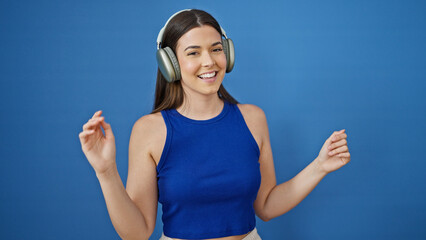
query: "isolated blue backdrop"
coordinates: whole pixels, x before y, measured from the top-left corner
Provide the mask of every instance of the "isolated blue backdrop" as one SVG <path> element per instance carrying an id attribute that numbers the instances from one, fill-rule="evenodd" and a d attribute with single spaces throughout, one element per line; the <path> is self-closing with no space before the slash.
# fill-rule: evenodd
<path id="1" fill-rule="evenodd" d="M 221 23 L 236 45 L 236 64 L 232 73 L 225 76 L 224 85 L 238 101 L 258 105 L 265 111 L 268 120 L 278 184 L 286 181 L 298 173 L 316 157 L 323 143 L 334 130 L 346 128 L 352 159 L 351 163 L 326 177 L 304 201 L 291 211 L 268 222 L 257 219 L 257 227 L 263 239 L 426 239 L 426 164 L 425 160 L 426 130 L 426 1 L 229 1 L 225 0 L 211 1 L 23 1 L 1 0 L 0 5 L 0 98 L 1 114 L 0 135 L 1 239 L 119 239 L 110 221 L 100 187 L 94 172 L 82 153 L 78 136 L 82 126 L 97 110 L 102 109 L 116 136 L 118 170 L 125 184 L 127 178 L 128 144 L 132 126 L 138 118 L 150 112 L 152 106 L 157 65 L 155 59 L 157 33 L 171 14 L 184 8 L 199 8 L 208 11 Z M 162 229 L 160 204 L 156 228 L 151 239 L 159 239 Z"/>

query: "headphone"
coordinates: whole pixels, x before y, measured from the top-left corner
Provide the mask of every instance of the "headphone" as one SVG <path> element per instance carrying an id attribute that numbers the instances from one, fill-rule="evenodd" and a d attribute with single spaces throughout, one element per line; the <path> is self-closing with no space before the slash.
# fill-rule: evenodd
<path id="1" fill-rule="evenodd" d="M 160 31 L 157 38 L 157 51 L 156 56 L 158 65 L 160 70 L 162 74 L 168 82 L 173 82 L 181 79 L 181 73 L 180 68 L 177 57 L 173 51 L 170 47 L 161 48 L 164 32 L 167 26 L 171 19 L 180 13 L 186 11 L 191 11 L 191 9 L 186 9 L 178 12 L 172 15 L 168 20 L 164 26 Z M 221 26 L 221 36 L 223 36 L 222 42 L 223 50 L 226 56 L 227 65 L 226 66 L 226 73 L 231 72 L 233 68 L 235 59 L 234 46 L 232 40 L 227 37 L 226 33 Z"/>

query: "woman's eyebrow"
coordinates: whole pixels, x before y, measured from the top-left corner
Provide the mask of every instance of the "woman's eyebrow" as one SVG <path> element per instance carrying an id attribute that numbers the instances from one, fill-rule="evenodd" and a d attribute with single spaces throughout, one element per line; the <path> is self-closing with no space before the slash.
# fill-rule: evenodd
<path id="1" fill-rule="evenodd" d="M 201 48 L 200 46 L 192 45 L 187 47 L 183 50 L 185 51 L 189 49 L 197 49 Z M 220 42 L 216 42 L 211 45 L 211 46 L 222 45 L 222 42 L 218 41 Z"/>
<path id="2" fill-rule="evenodd" d="M 189 47 L 185 48 L 184 52 L 185 51 L 189 49 L 193 49 L 191 48 L 198 49 L 202 47 L 199 46 L 187 46 Z"/>
<path id="3" fill-rule="evenodd" d="M 216 42 L 214 43 L 210 46 L 215 46 L 220 44 L 221 46 L 222 44 L 222 42 Z"/>

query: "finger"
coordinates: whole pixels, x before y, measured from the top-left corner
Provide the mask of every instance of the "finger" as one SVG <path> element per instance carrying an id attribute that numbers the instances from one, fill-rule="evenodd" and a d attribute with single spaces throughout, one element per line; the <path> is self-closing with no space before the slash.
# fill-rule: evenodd
<path id="1" fill-rule="evenodd" d="M 327 140 L 331 145 L 333 139 L 337 132 L 335 131 L 334 131 Z"/>
<path id="2" fill-rule="evenodd" d="M 350 162 L 350 158 L 342 157 L 339 159 L 342 161 L 343 165 L 345 165 Z"/>
<path id="3" fill-rule="evenodd" d="M 331 142 L 335 142 L 338 141 L 342 139 L 346 139 L 347 138 L 347 134 L 342 132 L 343 133 L 337 134 L 334 136 L 333 136 L 331 140 L 333 141 Z"/>
<path id="4" fill-rule="evenodd" d="M 85 124 L 83 126 L 83 130 L 86 130 L 93 129 L 93 128 L 98 126 L 99 122 L 103 120 L 103 117 L 101 117 L 94 119 L 90 120 Z"/>
<path id="5" fill-rule="evenodd" d="M 90 120 L 85 124 L 84 124 L 82 128 L 83 130 L 84 131 L 89 129 L 93 127 L 94 124 L 95 126 L 96 122 L 97 121 Z"/>
<path id="6" fill-rule="evenodd" d="M 339 153 L 337 156 L 339 157 L 350 158 L 350 153 L 348 152 L 342 152 L 344 153 Z"/>
<path id="7" fill-rule="evenodd" d="M 91 117 L 93 118 L 101 115 L 102 114 L 102 110 L 98 110 L 100 111 L 95 112 L 93 116 Z"/>
<path id="8" fill-rule="evenodd" d="M 83 126 L 83 130 L 85 130 L 87 127 L 89 123 L 93 123 L 94 120 L 96 120 L 92 118 L 88 120 Z"/>
<path id="9" fill-rule="evenodd" d="M 104 117 L 102 116 L 97 116 L 99 117 L 95 117 L 89 120 L 89 122 L 92 121 L 98 121 L 104 119 Z"/>
<path id="10" fill-rule="evenodd" d="M 104 119 L 102 119 L 101 124 L 104 130 L 105 134 L 105 138 L 113 138 L 114 136 L 112 130 L 111 125 L 105 122 Z"/>
<path id="11" fill-rule="evenodd" d="M 349 151 L 348 150 L 348 148 L 345 144 L 344 146 L 342 146 L 332 151 L 331 151 L 328 153 L 329 155 L 330 156 L 340 153 Z"/>
<path id="12" fill-rule="evenodd" d="M 79 138 L 82 140 L 83 140 L 88 136 L 94 133 L 96 131 L 92 129 L 93 130 L 90 130 L 84 131 L 79 134 Z"/>
<path id="13" fill-rule="evenodd" d="M 328 148 L 330 150 L 332 150 L 336 148 L 347 144 L 347 140 L 345 139 L 343 139 L 339 141 L 331 144 Z"/>

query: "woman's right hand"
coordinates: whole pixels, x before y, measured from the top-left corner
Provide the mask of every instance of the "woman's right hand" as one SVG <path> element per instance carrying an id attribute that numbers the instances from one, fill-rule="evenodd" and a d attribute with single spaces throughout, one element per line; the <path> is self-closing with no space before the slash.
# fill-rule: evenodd
<path id="1" fill-rule="evenodd" d="M 79 135 L 80 140 L 83 152 L 91 165 L 94 169 L 97 175 L 106 173 L 112 170 L 116 169 L 116 161 L 115 163 L 116 153 L 115 140 L 110 124 L 106 123 L 103 116 L 101 116 L 102 112 L 101 110 L 96 112 L 93 116 L 87 123 L 83 125 L 83 131 Z M 105 137 L 101 129 L 101 125 L 105 132 Z"/>

